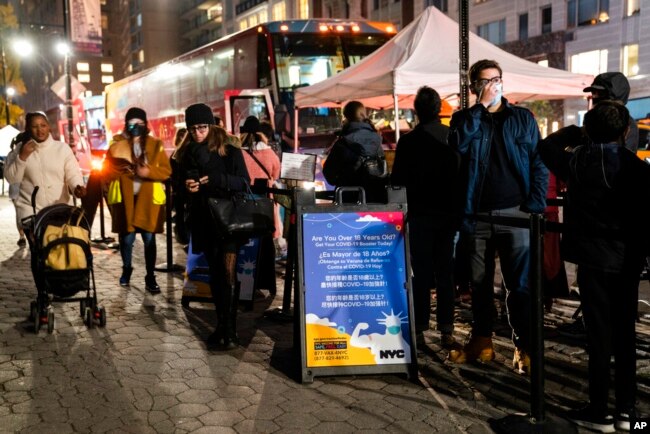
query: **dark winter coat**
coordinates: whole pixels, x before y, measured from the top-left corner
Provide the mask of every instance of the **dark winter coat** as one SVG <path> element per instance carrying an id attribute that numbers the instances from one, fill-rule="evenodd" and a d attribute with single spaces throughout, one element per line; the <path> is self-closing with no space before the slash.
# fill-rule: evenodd
<path id="1" fill-rule="evenodd" d="M 638 222 L 644 219 L 650 194 L 645 186 L 650 185 L 650 166 L 627 149 L 615 143 L 580 145 L 574 148 L 570 147 L 574 143 L 580 143 L 582 132 L 577 126 L 570 126 L 550 135 L 539 143 L 540 153 L 545 163 L 558 178 L 567 183 L 567 199 L 564 211 L 564 227 L 562 243 L 564 258 L 568 261 L 607 272 L 620 272 L 624 264 L 631 265 L 639 264 L 648 249 L 649 237 L 638 226 Z M 571 151 L 564 150 L 568 145 Z"/>
<path id="2" fill-rule="evenodd" d="M 397 145 L 391 176 L 391 184 L 406 187 L 409 214 L 432 217 L 438 225 L 451 228 L 455 228 L 458 224 L 462 208 L 462 182 L 460 168 L 460 155 L 447 144 L 448 127 L 436 120 L 419 124 L 411 131 L 400 138 Z"/>
<path id="3" fill-rule="evenodd" d="M 206 144 L 192 142 L 187 145 L 187 149 L 182 153 L 180 164 L 183 171 L 183 179 L 198 179 L 204 176 L 208 175 L 208 182 L 200 187 L 199 192 L 187 194 L 190 203 L 189 208 L 188 225 L 190 229 L 192 240 L 192 247 L 194 252 L 205 252 L 218 240 L 207 204 L 208 197 L 229 198 L 235 192 L 246 191 L 250 183 L 250 179 L 244 160 L 241 149 L 228 145 L 226 154 L 223 158 L 216 152 L 210 152 Z"/>
<path id="4" fill-rule="evenodd" d="M 370 124 L 363 122 L 348 122 L 343 127 L 337 140 L 330 150 L 324 164 L 323 173 L 329 183 L 337 187 L 348 186 L 360 186 L 365 189 L 368 202 L 377 202 L 382 201 L 385 195 L 384 190 L 386 179 L 375 179 L 366 177 L 359 168 L 359 157 L 370 157 L 385 161 L 384 151 L 381 145 L 381 137 Z"/>

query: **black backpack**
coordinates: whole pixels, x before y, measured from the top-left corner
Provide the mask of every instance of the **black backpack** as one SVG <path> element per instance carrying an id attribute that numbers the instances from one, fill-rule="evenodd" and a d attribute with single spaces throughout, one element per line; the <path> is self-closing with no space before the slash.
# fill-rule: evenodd
<path id="1" fill-rule="evenodd" d="M 386 178 L 388 173 L 385 157 L 379 155 L 371 156 L 367 156 L 363 155 L 361 145 L 348 141 L 345 137 L 341 136 L 334 143 L 331 147 L 323 167 L 323 174 L 327 182 L 331 185 L 362 185 L 369 182 Z"/>

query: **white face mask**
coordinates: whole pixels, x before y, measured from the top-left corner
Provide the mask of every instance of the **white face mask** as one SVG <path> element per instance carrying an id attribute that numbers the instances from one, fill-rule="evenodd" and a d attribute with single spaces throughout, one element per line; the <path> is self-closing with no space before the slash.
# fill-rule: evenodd
<path id="1" fill-rule="evenodd" d="M 495 87 L 497 90 L 497 94 L 494 99 L 489 105 L 490 107 L 498 104 L 501 100 L 501 98 L 503 94 L 502 87 L 502 83 L 498 83 L 500 84 L 496 84 Z"/>

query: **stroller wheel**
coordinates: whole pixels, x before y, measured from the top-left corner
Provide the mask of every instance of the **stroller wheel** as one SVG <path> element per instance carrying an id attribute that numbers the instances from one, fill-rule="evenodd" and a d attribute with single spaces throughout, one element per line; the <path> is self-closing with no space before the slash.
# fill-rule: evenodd
<path id="1" fill-rule="evenodd" d="M 104 307 L 100 307 L 98 308 L 99 318 L 99 326 L 101 327 L 105 327 L 106 323 L 106 311 Z"/>
<path id="2" fill-rule="evenodd" d="M 93 312 L 90 307 L 86 307 L 85 314 L 85 322 L 88 329 L 92 329 L 94 325 L 94 319 Z"/>
<path id="3" fill-rule="evenodd" d="M 37 305 L 36 301 L 31 301 L 30 304 L 30 308 L 29 321 L 34 321 L 34 318 L 37 317 L 38 313 Z"/>
<path id="4" fill-rule="evenodd" d="M 85 314 L 86 306 L 86 301 L 87 300 L 84 299 L 80 300 L 80 316 L 83 318 Z"/>
<path id="5" fill-rule="evenodd" d="M 47 330 L 50 335 L 53 332 L 54 328 L 54 313 L 52 309 L 51 308 L 48 312 L 47 321 L 48 321 L 47 326 Z"/>

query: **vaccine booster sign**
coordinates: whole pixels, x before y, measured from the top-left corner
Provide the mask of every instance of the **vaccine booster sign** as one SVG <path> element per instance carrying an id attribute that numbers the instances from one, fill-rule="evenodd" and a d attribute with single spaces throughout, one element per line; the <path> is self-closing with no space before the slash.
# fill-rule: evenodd
<path id="1" fill-rule="evenodd" d="M 416 364 L 411 323 L 410 284 L 406 240 L 405 204 L 316 206 L 299 213 L 299 227 L 304 288 L 301 314 L 303 357 L 303 381 L 312 381 L 315 375 L 403 372 L 409 375 Z"/>

